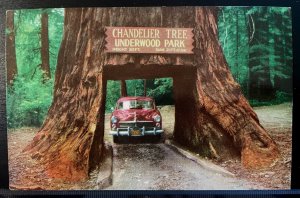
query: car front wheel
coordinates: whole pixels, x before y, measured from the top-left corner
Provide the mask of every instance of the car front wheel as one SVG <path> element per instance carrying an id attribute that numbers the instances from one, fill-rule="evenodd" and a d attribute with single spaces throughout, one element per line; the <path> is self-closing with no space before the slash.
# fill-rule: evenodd
<path id="1" fill-rule="evenodd" d="M 113 136 L 113 142 L 115 143 L 119 143 L 120 141 L 118 136 Z"/>
<path id="2" fill-rule="evenodd" d="M 164 143 L 165 139 L 164 134 L 158 134 L 154 137 L 156 142 L 160 143 Z"/>

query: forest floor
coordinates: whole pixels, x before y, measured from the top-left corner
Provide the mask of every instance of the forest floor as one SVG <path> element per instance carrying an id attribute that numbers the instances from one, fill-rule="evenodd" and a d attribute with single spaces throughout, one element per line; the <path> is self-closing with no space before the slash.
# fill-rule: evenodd
<path id="1" fill-rule="evenodd" d="M 258 107 L 254 108 L 256 113 L 257 113 L 261 123 L 267 130 L 278 145 L 281 152 L 281 158 L 275 166 L 267 170 L 253 172 L 243 168 L 239 160 L 219 161 L 211 161 L 214 163 L 222 167 L 235 174 L 236 178 L 245 181 L 256 184 L 255 186 L 259 186 L 259 189 L 290 189 L 291 171 L 291 158 L 292 136 L 292 132 L 291 128 L 292 124 L 292 106 L 290 102 L 278 105 Z M 43 167 L 39 165 L 27 155 L 21 152 L 33 137 L 38 130 L 37 128 L 22 128 L 9 130 L 8 135 L 9 165 L 10 187 L 12 189 L 19 189 L 38 190 L 47 189 L 51 190 L 70 189 L 97 189 L 97 185 L 96 182 L 98 173 L 96 169 L 90 173 L 90 179 L 85 182 L 74 183 L 62 182 L 61 180 L 48 178 L 43 171 Z M 166 132 L 166 138 L 171 139 L 174 126 L 174 106 L 165 106 L 160 109 L 163 119 L 163 125 Z M 106 115 L 105 131 L 105 141 L 111 142 L 113 138 L 106 132 L 108 131 L 109 115 Z M 155 144 L 157 145 L 151 149 L 159 149 L 169 153 L 169 150 L 165 148 L 164 144 Z M 158 189 L 162 188 L 158 182 L 157 184 Z M 115 146 L 115 149 L 119 149 L 120 146 Z M 169 186 L 169 188 L 175 189 L 176 187 Z M 146 143 L 144 148 L 149 147 Z M 133 147 L 137 147 L 139 145 L 133 145 Z M 123 146 L 127 148 L 128 144 Z M 138 151 L 142 149 L 134 149 Z M 130 159 L 126 157 L 122 159 Z"/>
<path id="2" fill-rule="evenodd" d="M 55 179 L 49 178 L 43 170 L 43 165 L 37 164 L 36 161 L 26 154 L 22 153 L 22 151 L 29 142 L 31 141 L 38 130 L 38 128 L 29 128 L 25 127 L 27 128 L 22 128 L 13 130 L 9 130 L 8 135 L 8 151 L 9 173 L 9 185 L 11 190 L 63 190 L 67 189 L 71 190 L 90 189 L 97 189 L 97 185 L 96 181 L 98 176 L 98 172 L 99 171 L 95 170 L 90 173 L 90 178 L 88 181 L 75 183 L 69 182 L 65 182 L 59 179 Z"/>
<path id="3" fill-rule="evenodd" d="M 258 116 L 261 124 L 268 132 L 277 144 L 279 148 L 281 155 L 281 159 L 277 162 L 275 166 L 269 168 L 263 171 L 251 171 L 243 168 L 239 160 L 237 161 L 229 161 L 221 162 L 215 161 L 214 163 L 218 164 L 234 174 L 238 177 L 254 182 L 259 183 L 267 189 L 290 189 L 291 180 L 291 176 L 292 136 L 292 103 L 284 103 L 279 105 L 256 107 L 254 109 Z"/>

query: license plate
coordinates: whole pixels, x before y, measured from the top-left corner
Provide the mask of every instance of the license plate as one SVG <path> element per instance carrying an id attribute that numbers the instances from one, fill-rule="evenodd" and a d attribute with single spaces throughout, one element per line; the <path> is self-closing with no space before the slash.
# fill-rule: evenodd
<path id="1" fill-rule="evenodd" d="M 131 135 L 135 136 L 140 135 L 141 135 L 141 131 L 139 130 L 132 130 L 131 133 Z"/>

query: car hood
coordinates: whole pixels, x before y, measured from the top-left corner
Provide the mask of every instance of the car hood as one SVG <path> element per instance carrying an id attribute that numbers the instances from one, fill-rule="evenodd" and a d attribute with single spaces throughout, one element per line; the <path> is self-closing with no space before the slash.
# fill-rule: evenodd
<path id="1" fill-rule="evenodd" d="M 153 117 L 156 115 L 160 115 L 160 114 L 157 110 L 153 109 L 148 110 L 142 109 L 130 109 L 128 110 L 115 110 L 112 115 L 117 117 L 119 120 L 120 121 L 134 121 L 136 117 L 137 122 L 138 121 L 153 121 Z"/>

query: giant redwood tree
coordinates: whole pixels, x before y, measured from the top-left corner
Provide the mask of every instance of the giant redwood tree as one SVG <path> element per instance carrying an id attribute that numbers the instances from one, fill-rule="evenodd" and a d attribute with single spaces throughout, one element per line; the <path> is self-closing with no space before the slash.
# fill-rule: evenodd
<path id="1" fill-rule="evenodd" d="M 55 76 L 54 98 L 43 126 L 25 150 L 44 164 L 49 176 L 75 181 L 87 178 L 89 170 L 97 165 L 100 158 L 103 144 L 106 79 L 112 79 L 123 80 L 127 78 L 139 77 L 145 79 L 149 79 L 157 77 L 172 77 L 174 82 L 175 114 L 175 122 L 174 137 L 177 142 L 197 149 L 201 154 L 222 159 L 227 157 L 240 156 L 244 166 L 250 168 L 260 168 L 270 166 L 279 157 L 279 152 L 275 143 L 260 124 L 257 116 L 241 92 L 240 87 L 234 80 L 230 72 L 218 41 L 216 17 L 217 8 L 209 7 L 166 7 L 162 8 L 99 8 L 65 9 L 65 23 L 63 39 L 59 53 L 57 68 Z M 190 55 L 120 54 L 110 54 L 105 52 L 105 26 L 185 27 L 194 29 L 194 54 Z"/>

